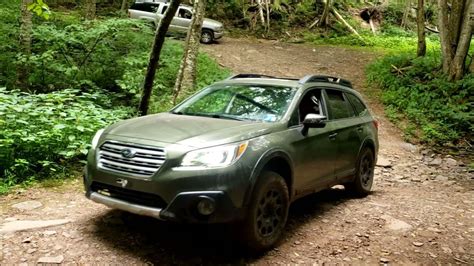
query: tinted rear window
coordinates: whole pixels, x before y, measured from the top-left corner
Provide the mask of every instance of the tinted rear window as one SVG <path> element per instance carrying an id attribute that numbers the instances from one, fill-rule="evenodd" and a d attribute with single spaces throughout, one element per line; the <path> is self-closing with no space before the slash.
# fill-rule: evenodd
<path id="1" fill-rule="evenodd" d="M 348 93 L 346 95 L 351 103 L 352 103 L 358 116 L 364 116 L 368 114 L 368 112 L 367 108 L 363 102 L 356 96 L 352 94 Z"/>
<path id="2" fill-rule="evenodd" d="M 328 102 L 331 118 L 332 119 L 340 119 L 345 118 L 354 117 L 355 115 L 353 108 L 349 102 L 344 96 L 344 95 L 341 91 L 333 90 L 326 90 L 326 93 L 328 97 Z"/>

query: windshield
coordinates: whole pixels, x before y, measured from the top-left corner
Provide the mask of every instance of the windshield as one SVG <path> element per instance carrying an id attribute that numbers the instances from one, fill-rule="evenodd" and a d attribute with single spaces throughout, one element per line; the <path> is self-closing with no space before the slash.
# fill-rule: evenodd
<path id="1" fill-rule="evenodd" d="M 171 112 L 177 114 L 205 116 L 228 119 L 273 122 L 279 121 L 284 115 L 296 91 L 295 88 L 276 86 L 254 85 L 228 85 L 226 86 L 216 86 L 207 88 L 191 98 L 184 102 Z"/>

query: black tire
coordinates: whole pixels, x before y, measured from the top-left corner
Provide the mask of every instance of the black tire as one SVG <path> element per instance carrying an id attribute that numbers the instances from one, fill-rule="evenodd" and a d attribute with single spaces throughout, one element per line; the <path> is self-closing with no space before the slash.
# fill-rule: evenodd
<path id="1" fill-rule="evenodd" d="M 214 34 L 212 30 L 207 29 L 203 29 L 201 35 L 201 40 L 200 38 L 201 43 L 208 44 L 210 44 L 214 42 Z"/>
<path id="2" fill-rule="evenodd" d="M 277 173 L 269 171 L 265 171 L 259 177 L 249 207 L 248 212 L 246 217 L 241 225 L 240 236 L 246 246 L 253 252 L 259 252 L 267 250 L 274 246 L 280 238 L 284 231 L 288 215 L 289 204 L 289 197 L 288 188 L 283 178 Z"/>
<path id="3" fill-rule="evenodd" d="M 362 197 L 367 196 L 370 192 L 374 181 L 374 177 L 375 159 L 373 151 L 369 148 L 365 147 L 362 151 L 359 156 L 357 163 L 356 168 L 354 179 L 351 183 L 345 185 L 346 189 L 348 189 L 354 195 L 358 197 Z"/>

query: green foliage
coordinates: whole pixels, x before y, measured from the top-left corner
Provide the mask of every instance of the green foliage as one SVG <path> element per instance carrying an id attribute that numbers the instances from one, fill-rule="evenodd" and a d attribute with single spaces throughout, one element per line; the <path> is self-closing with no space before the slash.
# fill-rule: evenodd
<path id="1" fill-rule="evenodd" d="M 95 132 L 113 122 L 130 116 L 133 110 L 126 107 L 115 107 L 110 100 L 110 95 L 98 93 L 87 93 L 76 90 L 67 90 L 44 94 L 29 94 L 16 91 L 8 91 L 4 88 L 0 88 L 0 186 L 8 186 L 29 180 L 42 178 L 60 171 L 64 164 L 74 158 L 84 158 L 90 145 L 91 139 Z"/>
<path id="2" fill-rule="evenodd" d="M 386 106 L 387 115 L 392 121 L 408 123 L 405 127 L 408 137 L 413 136 L 424 142 L 432 144 L 445 144 L 458 142 L 462 139 L 470 139 L 474 130 L 472 102 L 474 93 L 474 74 L 467 75 L 463 80 L 452 83 L 447 81 L 440 70 L 440 54 L 436 52 L 428 53 L 426 57 L 414 58 L 414 52 L 393 54 L 375 62 L 368 67 L 367 74 L 369 83 L 378 86 L 382 89 L 382 100 Z"/>
<path id="3" fill-rule="evenodd" d="M 152 33 L 149 27 L 141 21 L 125 19 L 110 19 L 102 21 L 86 21 L 79 24 L 72 24 L 60 29 L 53 24 L 47 24 L 36 27 L 33 34 L 34 40 L 32 51 L 32 55 L 28 57 L 23 55 L 18 56 L 19 62 L 26 62 L 30 68 L 30 81 L 32 90 L 44 92 L 63 89 L 71 87 L 95 86 L 112 91 L 118 89 L 115 80 L 121 78 L 127 66 L 124 62 L 125 58 L 133 58 L 137 51 L 144 51 L 149 49 L 152 37 Z"/>
<path id="4" fill-rule="evenodd" d="M 183 53 L 183 48 L 180 42 L 171 40 L 167 40 L 162 50 L 160 58 L 160 67 L 157 73 L 154 85 L 150 108 L 150 113 L 155 113 L 169 110 L 172 106 L 172 92 Z M 131 95 L 134 99 L 134 103 L 138 104 L 143 80 L 145 74 L 148 61 L 148 53 L 143 53 L 137 57 L 126 59 L 127 69 L 123 77 L 118 83 L 127 95 Z M 226 77 L 230 74 L 228 70 L 221 68 L 215 61 L 201 52 L 198 57 L 197 72 L 197 90 L 202 88 Z M 181 99 L 194 93 L 196 91 L 185 91 L 182 96 Z"/>
<path id="5" fill-rule="evenodd" d="M 399 28 L 392 27 L 388 29 L 388 31 L 381 34 L 375 35 L 368 33 L 361 34 L 363 40 L 352 34 L 345 33 L 341 36 L 334 32 L 317 34 L 306 32 L 304 36 L 305 41 L 318 45 L 330 44 L 331 45 L 343 45 L 363 47 L 370 47 L 377 48 L 384 51 L 403 52 L 411 51 L 416 48 L 417 42 L 417 38 L 412 34 L 404 31 Z M 426 39 L 427 43 L 427 50 L 439 50 L 440 48 L 439 40 L 435 35 Z"/>
<path id="6" fill-rule="evenodd" d="M 35 0 L 34 2 L 29 5 L 28 5 L 27 9 L 30 11 L 35 13 L 36 15 L 45 19 L 49 19 L 51 13 L 47 4 L 42 0 Z"/>
<path id="7" fill-rule="evenodd" d="M 16 68 L 12 59 L 16 56 L 18 50 L 19 30 L 18 24 L 19 18 L 19 6 L 17 2 L 13 1 L 2 1 L 0 5 L 0 86 L 5 85 L 7 80 L 11 84 L 14 82 L 16 73 Z M 16 12 L 12 11 L 16 9 Z"/>

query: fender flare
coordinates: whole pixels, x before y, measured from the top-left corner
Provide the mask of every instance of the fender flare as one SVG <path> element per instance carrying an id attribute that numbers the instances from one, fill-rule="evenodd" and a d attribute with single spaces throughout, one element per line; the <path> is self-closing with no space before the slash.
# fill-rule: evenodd
<path id="1" fill-rule="evenodd" d="M 247 206 L 249 203 L 259 176 L 262 171 L 269 161 L 275 158 L 279 158 L 283 159 L 287 163 L 290 168 L 290 178 L 289 182 L 290 182 L 289 186 L 290 192 L 289 190 L 290 201 L 293 195 L 294 169 L 293 162 L 291 158 L 288 153 L 281 149 L 273 149 L 265 152 L 258 160 L 256 164 L 251 173 L 248 187 L 245 193 L 243 205 Z"/>

